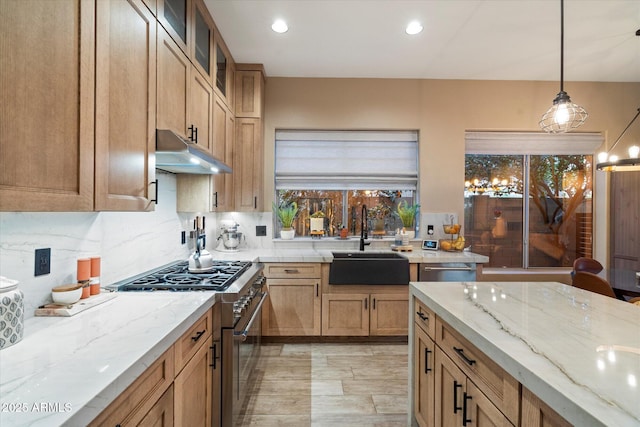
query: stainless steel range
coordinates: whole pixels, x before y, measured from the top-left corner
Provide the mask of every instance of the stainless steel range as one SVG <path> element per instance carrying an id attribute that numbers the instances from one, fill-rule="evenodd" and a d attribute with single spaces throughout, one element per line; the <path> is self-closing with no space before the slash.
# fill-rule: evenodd
<path id="1" fill-rule="evenodd" d="M 233 426 L 242 421 L 246 400 L 250 395 L 249 391 L 254 385 L 252 374 L 260 356 L 261 330 L 261 308 L 267 295 L 265 288 L 265 278 L 262 273 L 263 264 L 246 261 L 224 261 L 213 261 L 212 268 L 199 272 L 189 272 L 189 261 L 178 261 L 111 285 L 107 287 L 120 292 L 143 291 L 171 291 L 175 292 L 198 291 L 215 291 L 219 294 L 221 305 L 220 310 L 222 346 L 220 351 L 221 377 L 221 403 L 220 426 Z"/>

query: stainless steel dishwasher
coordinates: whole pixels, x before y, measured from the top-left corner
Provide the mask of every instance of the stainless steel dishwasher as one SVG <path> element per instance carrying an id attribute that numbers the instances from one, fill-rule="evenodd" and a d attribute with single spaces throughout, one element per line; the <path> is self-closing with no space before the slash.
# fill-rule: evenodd
<path id="1" fill-rule="evenodd" d="M 421 263 L 418 275 L 418 280 L 422 281 L 459 282 L 464 281 L 476 281 L 476 263 L 468 263 L 457 262 L 453 263 Z"/>

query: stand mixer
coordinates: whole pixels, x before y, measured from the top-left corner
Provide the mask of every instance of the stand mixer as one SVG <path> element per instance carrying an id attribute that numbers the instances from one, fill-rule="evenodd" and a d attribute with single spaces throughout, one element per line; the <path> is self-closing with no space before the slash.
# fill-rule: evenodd
<path id="1" fill-rule="evenodd" d="M 232 222 L 223 223 L 220 228 L 220 234 L 217 239 L 219 242 L 221 239 L 221 242 L 216 249 L 220 251 L 234 252 L 238 251 L 240 245 L 244 239 L 244 237 L 241 232 L 238 232 L 239 223 Z"/>

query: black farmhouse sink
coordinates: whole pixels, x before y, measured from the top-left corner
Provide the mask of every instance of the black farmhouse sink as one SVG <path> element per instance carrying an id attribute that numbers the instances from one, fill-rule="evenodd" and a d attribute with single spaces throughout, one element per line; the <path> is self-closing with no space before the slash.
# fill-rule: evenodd
<path id="1" fill-rule="evenodd" d="M 409 285 L 409 262 L 407 258 L 397 253 L 391 252 L 333 252 L 333 260 L 330 266 L 329 284 L 334 285 Z"/>

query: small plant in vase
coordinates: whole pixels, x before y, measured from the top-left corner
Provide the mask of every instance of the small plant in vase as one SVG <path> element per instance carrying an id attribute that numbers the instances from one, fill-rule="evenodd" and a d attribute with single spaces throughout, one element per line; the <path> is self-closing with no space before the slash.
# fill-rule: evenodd
<path id="1" fill-rule="evenodd" d="M 293 223 L 298 213 L 298 207 L 296 201 L 286 205 L 277 206 L 273 202 L 273 207 L 274 211 L 278 218 L 281 224 L 281 228 L 280 233 L 281 239 L 285 240 L 289 240 L 294 238 L 295 234 L 295 230 L 293 227 Z"/>
<path id="2" fill-rule="evenodd" d="M 414 204 L 411 206 L 404 200 L 398 204 L 397 209 L 397 214 L 401 221 L 406 232 L 410 234 L 410 238 L 414 238 L 415 234 L 414 225 L 416 216 L 419 208 L 419 204 Z"/>

